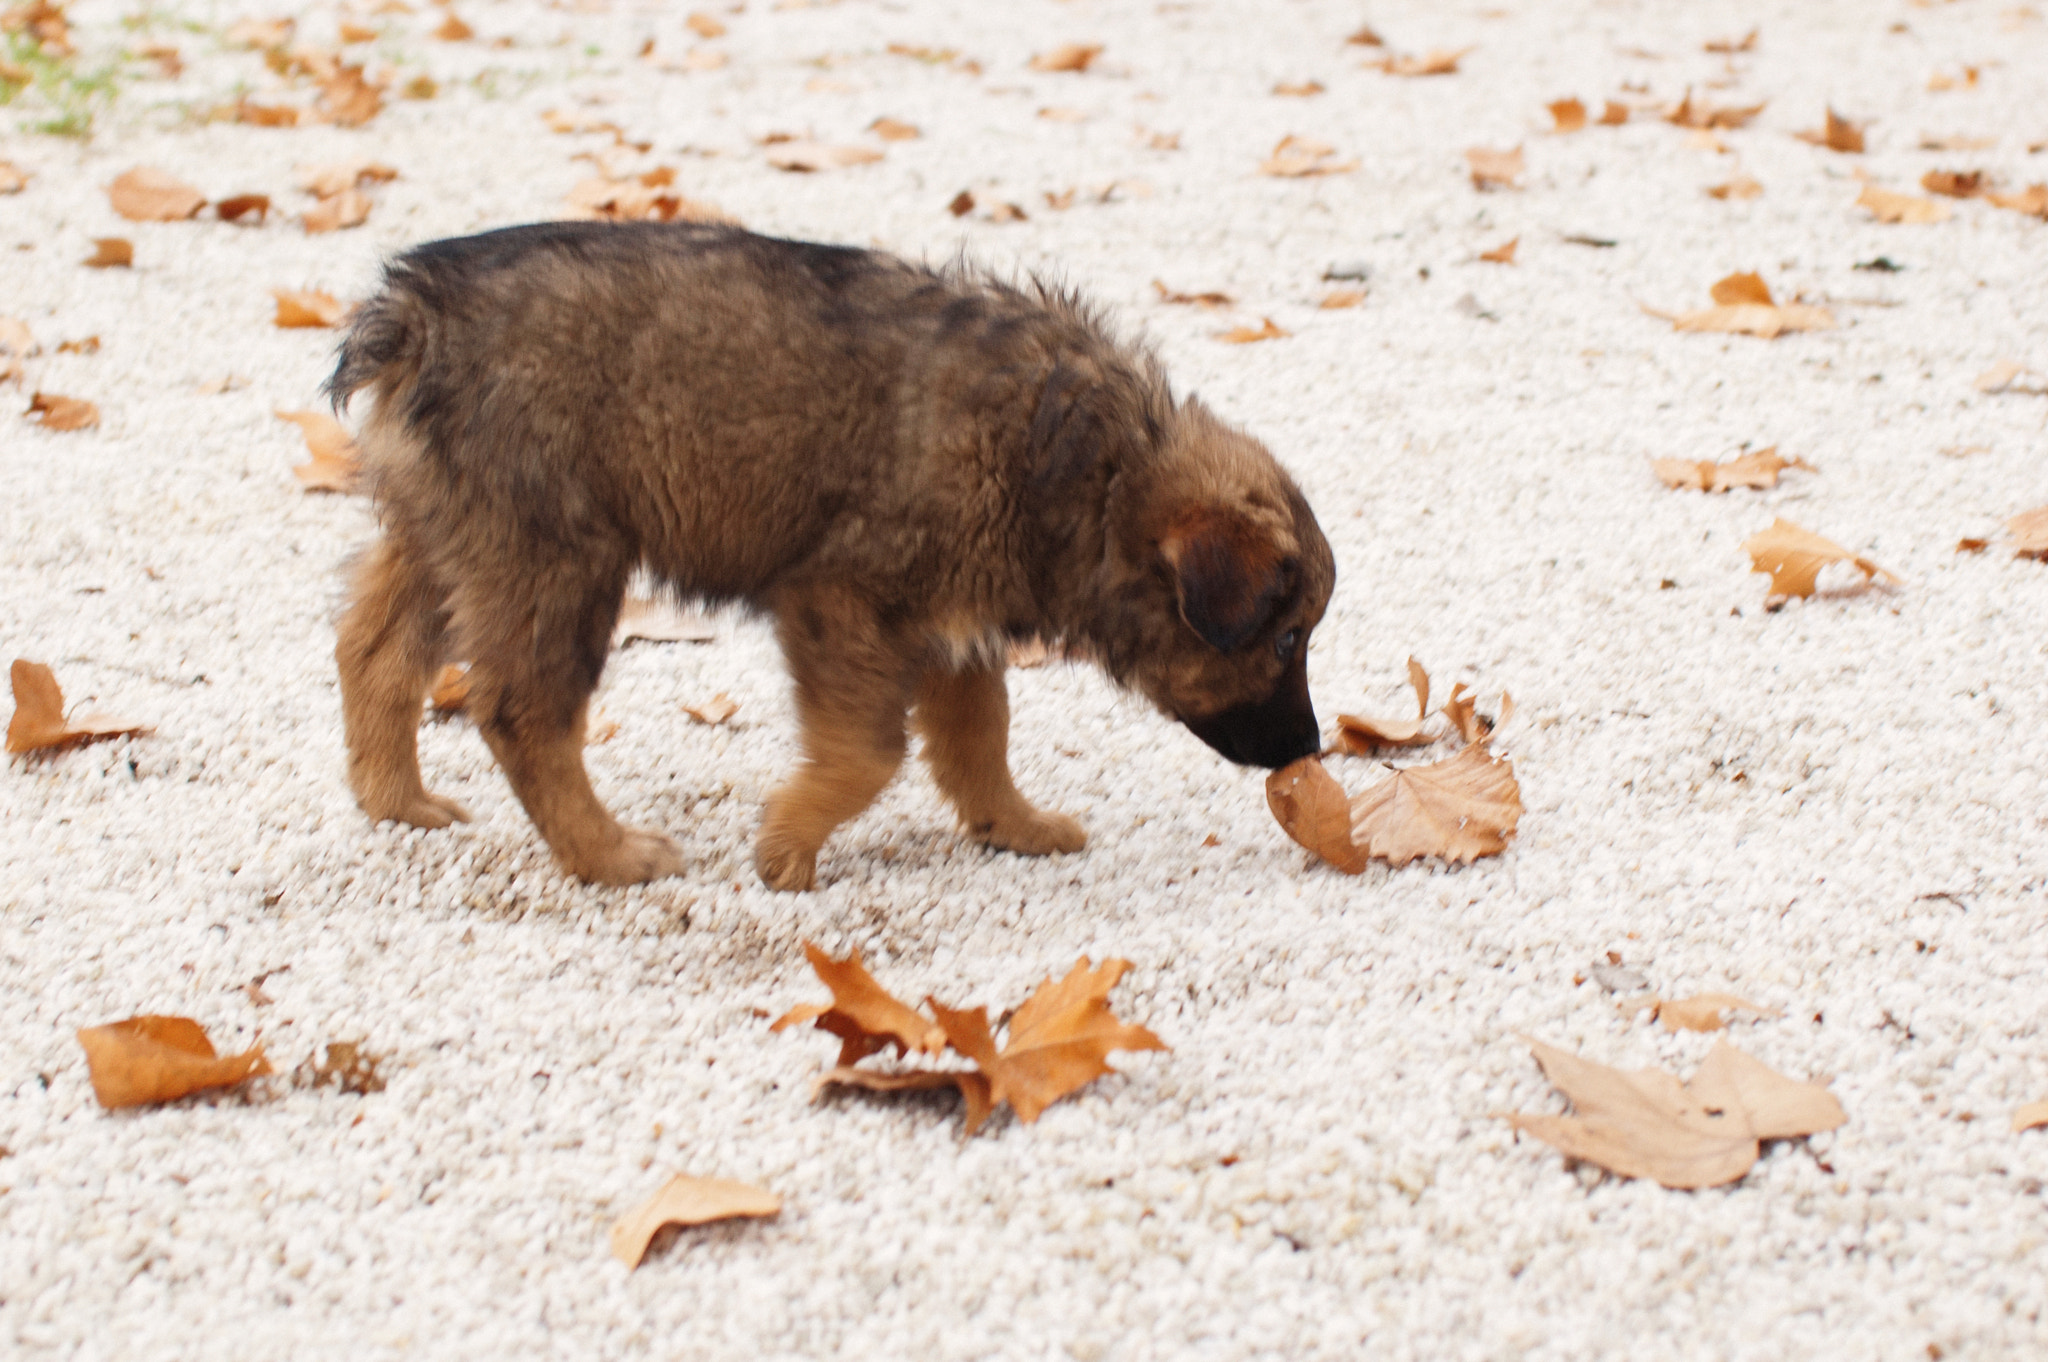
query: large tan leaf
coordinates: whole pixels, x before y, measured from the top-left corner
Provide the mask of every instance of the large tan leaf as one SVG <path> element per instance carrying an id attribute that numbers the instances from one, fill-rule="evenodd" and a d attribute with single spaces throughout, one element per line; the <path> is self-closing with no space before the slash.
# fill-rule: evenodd
<path id="1" fill-rule="evenodd" d="M 1269 808 L 1287 835 L 1325 861 L 1349 875 L 1363 872 L 1369 858 L 1352 840 L 1350 803 L 1346 792 L 1324 768 L 1318 757 L 1307 757 L 1275 772 L 1265 782 Z"/>
<path id="2" fill-rule="evenodd" d="M 139 166 L 120 175 L 108 187 L 109 200 L 116 212 L 128 220 L 165 222 L 188 219 L 196 215 L 206 204 L 206 197 L 191 186 L 164 172 Z"/>
<path id="3" fill-rule="evenodd" d="M 311 457 L 308 462 L 294 466 L 293 471 L 305 491 L 350 493 L 356 490 L 360 469 L 357 447 L 345 429 L 331 416 L 313 410 L 275 411 L 276 417 L 299 426 Z"/>
<path id="4" fill-rule="evenodd" d="M 1381 858 L 1398 867 L 1426 855 L 1460 863 L 1503 851 L 1517 824 L 1523 807 L 1509 761 L 1491 756 L 1483 744 L 1475 743 L 1447 760 L 1402 770 L 1351 800 L 1352 840 L 1367 855 Z"/>
<path id="5" fill-rule="evenodd" d="M 66 748 L 105 738 L 149 733 L 150 726 L 101 714 L 83 714 L 65 718 L 62 690 L 48 665 L 17 658 L 11 664 L 10 677 L 15 707 L 6 732 L 6 751 L 11 754 Z"/>
<path id="6" fill-rule="evenodd" d="M 1815 472 L 1812 465 L 1798 458 L 1783 458 L 1774 445 L 1727 461 L 1664 459 L 1650 461 L 1656 476 L 1668 487 L 1695 489 L 1715 493 L 1725 492 L 1735 487 L 1772 488 L 1778 484 L 1780 474 L 1789 467 Z"/>
<path id="7" fill-rule="evenodd" d="M 1724 1041 L 1718 1042 L 1687 1085 L 1689 1091 L 1708 1111 L 1743 1111 L 1757 1140 L 1800 1137 L 1837 1128 L 1848 1119 L 1838 1099 L 1824 1086 L 1790 1079 Z"/>
<path id="8" fill-rule="evenodd" d="M 1771 527 L 1745 541 L 1742 546 L 1752 557 L 1754 571 L 1771 574 L 1770 595 L 1807 597 L 1813 595 L 1817 572 L 1829 563 L 1851 561 L 1862 573 L 1866 581 L 1880 576 L 1892 584 L 1903 580 L 1895 574 L 1825 538 L 1778 517 Z"/>
<path id="9" fill-rule="evenodd" d="M 221 1058 L 198 1023 L 183 1017 L 146 1015 L 77 1031 L 77 1037 L 86 1052 L 94 1092 L 102 1106 L 111 1109 L 174 1100 L 198 1091 L 231 1085 L 272 1072 L 260 1044 L 236 1056 Z"/>
<path id="10" fill-rule="evenodd" d="M 1429 677 L 1422 665 L 1411 655 L 1407 664 L 1410 683 L 1419 704 L 1416 718 L 1405 720 L 1389 720 L 1339 713 L 1338 718 L 1338 745 L 1342 750 L 1357 755 L 1368 755 L 1378 747 L 1401 747 L 1425 744 L 1433 739 L 1424 731 L 1428 713 Z"/>
<path id="11" fill-rule="evenodd" d="M 802 1005 L 789 1011 L 770 1026 L 773 1032 L 808 1021 L 842 1040 L 838 1066 L 847 1067 L 891 1044 L 903 1053 L 922 1051 L 937 1055 L 945 1046 L 945 1033 L 932 1020 L 883 990 L 865 969 L 858 950 L 836 961 L 814 943 L 806 941 L 802 946 L 813 969 L 834 995 L 831 1003 Z"/>
<path id="12" fill-rule="evenodd" d="M 735 1181 L 677 1175 L 648 1199 L 620 1218 L 610 1232 L 611 1253 L 630 1269 L 639 1265 L 655 1235 L 667 1225 L 692 1226 L 726 1219 L 774 1216 L 781 1209 L 781 1197 L 771 1191 Z"/>

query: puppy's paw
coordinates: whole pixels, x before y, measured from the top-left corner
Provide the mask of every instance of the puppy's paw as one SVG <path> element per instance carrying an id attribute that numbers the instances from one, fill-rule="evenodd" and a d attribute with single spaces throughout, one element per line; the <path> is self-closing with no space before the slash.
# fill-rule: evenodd
<path id="1" fill-rule="evenodd" d="M 756 867 L 764 883 L 771 889 L 787 892 L 800 892 L 814 889 L 816 880 L 816 851 L 799 845 L 786 837 L 764 831 L 756 846 Z"/>
<path id="2" fill-rule="evenodd" d="M 629 885 L 677 874 L 684 869 L 684 859 L 677 845 L 665 835 L 647 830 L 624 829 L 621 840 L 601 855 L 586 858 L 568 867 L 572 873 L 588 882 L 609 885 Z"/>
<path id="3" fill-rule="evenodd" d="M 374 806 L 365 801 L 365 811 L 375 821 L 397 821 L 428 830 L 445 827 L 452 822 L 469 822 L 471 817 L 462 805 L 450 799 L 422 791 L 410 798 L 381 801 Z"/>
<path id="4" fill-rule="evenodd" d="M 996 821 L 985 830 L 978 830 L 981 837 L 988 845 L 1026 855 L 1042 855 L 1057 852 L 1067 853 L 1081 851 L 1087 843 L 1087 836 L 1081 825 L 1069 816 L 1025 806 L 1016 812 Z"/>

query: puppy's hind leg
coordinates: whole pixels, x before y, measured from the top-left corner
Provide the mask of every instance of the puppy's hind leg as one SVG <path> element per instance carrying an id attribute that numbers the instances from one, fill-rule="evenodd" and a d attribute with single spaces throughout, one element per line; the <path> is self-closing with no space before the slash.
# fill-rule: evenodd
<path id="1" fill-rule="evenodd" d="M 435 829 L 469 817 L 459 804 L 425 790 L 418 761 L 417 733 L 424 701 L 436 667 L 441 664 L 447 617 L 442 595 L 419 561 L 398 539 L 387 536 L 368 552 L 355 570 L 351 603 L 338 628 L 336 652 L 346 737 L 348 778 L 360 806 L 374 820 L 394 820 Z"/>
<path id="2" fill-rule="evenodd" d="M 1030 855 L 1078 851 L 1086 845 L 1086 833 L 1073 818 L 1033 807 L 1016 788 L 1007 762 L 1008 703 L 1006 683 L 1000 668 L 980 667 L 961 671 L 932 671 L 922 677 L 917 698 L 917 724 L 925 736 L 924 752 L 942 791 L 954 805 L 969 833 L 992 846 Z"/>

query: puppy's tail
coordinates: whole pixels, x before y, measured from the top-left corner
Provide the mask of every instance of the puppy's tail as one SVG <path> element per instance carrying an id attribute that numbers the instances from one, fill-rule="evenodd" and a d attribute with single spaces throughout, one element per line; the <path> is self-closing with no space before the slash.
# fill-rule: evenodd
<path id="1" fill-rule="evenodd" d="M 338 413 L 358 390 L 374 384 L 381 405 L 417 371 L 427 344 L 432 319 L 429 307 L 408 285 L 407 273 L 401 267 L 388 271 L 383 290 L 357 311 L 339 348 L 337 366 L 322 390 Z"/>

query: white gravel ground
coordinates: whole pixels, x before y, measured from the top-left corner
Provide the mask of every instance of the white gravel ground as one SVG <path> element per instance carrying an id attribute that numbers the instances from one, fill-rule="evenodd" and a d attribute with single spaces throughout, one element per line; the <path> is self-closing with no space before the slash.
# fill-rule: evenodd
<path id="1" fill-rule="evenodd" d="M 0 1335 L 13 1357 L 2018 1358 L 2048 1351 L 2048 1133 L 2013 1134 L 2013 1109 L 2048 1094 L 2044 909 L 2048 570 L 1997 541 L 2002 518 L 2048 501 L 2043 396 L 1976 393 L 1971 379 L 2004 357 L 2048 368 L 2048 224 L 1975 202 L 1937 226 L 1876 226 L 1854 207 L 1859 173 L 1905 191 L 1930 167 L 1990 169 L 2011 189 L 2047 178 L 2048 25 L 2038 5 L 1267 2 L 720 5 L 722 70 L 666 72 L 635 56 L 691 50 L 679 7 L 465 3 L 475 41 L 430 40 L 439 12 L 375 16 L 374 63 L 443 82 L 358 129 L 257 129 L 188 115 L 284 82 L 215 36 L 238 11 L 170 0 L 138 31 L 113 0 L 73 7 L 85 52 L 172 41 L 187 73 L 128 84 L 90 142 L 6 133 L 29 188 L 0 202 L 0 306 L 45 344 L 22 386 L 96 400 L 102 427 L 64 435 L 0 417 L 0 651 L 52 663 L 72 699 L 152 721 L 157 733 L 0 770 Z M 366 504 L 297 490 L 298 434 L 271 410 L 314 405 L 334 337 L 271 327 L 269 288 L 308 285 L 362 297 L 387 253 L 421 240 L 553 215 L 611 138 L 545 131 L 556 107 L 615 120 L 682 189 L 768 231 L 1061 272 L 1154 338 L 1177 381 L 1265 439 L 1302 479 L 1338 554 L 1339 590 L 1310 657 L 1319 710 L 1398 708 L 1406 656 L 1519 703 L 1509 741 L 1529 809 L 1499 859 L 1345 877 L 1312 865 L 1267 816 L 1258 781 L 1085 671 L 1015 673 L 1019 781 L 1093 831 L 1083 855 L 1027 862 L 965 844 L 919 770 L 831 843 L 817 894 L 768 894 L 749 867 L 751 825 L 795 749 L 783 674 L 764 627 L 734 618 L 717 643 L 626 648 L 599 697 L 618 734 L 590 754 L 596 784 L 622 817 L 673 830 L 693 868 L 644 890 L 591 890 L 561 878 L 472 731 L 426 728 L 428 780 L 479 817 L 433 835 L 367 826 L 344 789 L 331 646 L 340 562 L 374 530 Z M 967 1142 L 949 1100 L 808 1099 L 829 1041 L 764 1019 L 819 992 L 801 959 L 802 939 L 859 949 L 900 993 L 1003 1008 L 1084 952 L 1136 961 L 1117 1006 L 1170 1042 L 1024 1127 L 1006 1116 Z M 1661 992 L 1729 988 L 1785 1010 L 1730 1034 L 1776 1068 L 1832 1082 L 1850 1117 L 1838 1133 L 1776 1146 L 1738 1186 L 1687 1195 L 1570 1166 L 1494 1113 L 1562 1109 L 1516 1035 L 1688 1073 L 1712 1041 L 1622 1017 L 1590 968 L 1613 953 Z M 261 1039 L 286 1071 L 337 1039 L 385 1053 L 389 1089 L 365 1098 L 287 1082 L 111 1116 L 94 1105 L 73 1029 L 144 1011 L 193 1015 L 225 1046 Z M 399 169 L 359 231 L 120 222 L 103 186 L 134 164 L 303 209 L 294 169 L 357 154 Z M 760 1181 L 787 1198 L 779 1219 L 676 1236 L 630 1275 L 605 1252 L 610 1219 L 681 1170 Z M 1906 584 L 1765 610 L 1739 543 L 1780 513 L 1876 559 Z M 1737 268 L 1838 311 L 1840 330 L 1774 341 L 1676 334 L 1637 306 L 1704 306 L 1709 283 Z M 1659 120 L 1548 136 L 1547 99 L 1676 101 L 1688 86 L 1717 104 L 1769 103 L 1717 153 Z M 1658 487 L 1645 462 L 1773 444 L 1818 466 L 1772 492 L 1707 497 Z M 874 165 L 805 177 L 771 170 L 758 139 L 777 131 L 855 143 L 881 114 L 924 129 Z M 1472 47 L 1456 76 L 1397 80 L 1341 40 L 1368 18 L 1398 50 Z M 1286 133 L 1331 142 L 1354 173 L 1283 182 L 1256 167 Z M 1522 189 L 1476 193 L 1462 150 L 1524 145 Z M 1829 105 L 1872 124 L 1862 157 L 1797 142 Z M 1031 55 L 1073 40 L 1106 45 L 1087 75 L 1028 71 Z M 1321 312 L 1329 265 L 1368 262 L 1368 301 Z M 1159 305 L 1151 281 L 1235 295 L 1231 313 Z M 725 690 L 744 705 L 729 728 L 693 726 L 678 707 Z M 132 237 L 133 270 L 80 269 L 91 236 Z M 1292 337 L 1232 347 L 1212 333 L 1268 316 Z M 949 216 L 961 188 L 1028 221 Z M 1741 169 L 1766 187 L 1749 202 L 1701 193 Z M 1756 50 L 1729 60 L 1701 47 L 1756 26 Z M 332 42 L 334 10 L 305 8 L 300 37 Z M 1982 151 L 1926 152 L 1925 136 L 1992 138 Z M 892 55 L 890 44 L 958 50 L 952 62 Z M 1518 235 L 1518 264 L 1474 258 Z"/>

